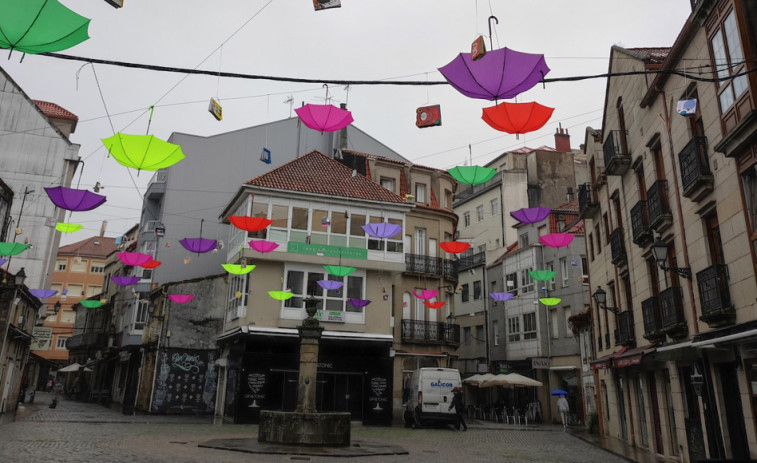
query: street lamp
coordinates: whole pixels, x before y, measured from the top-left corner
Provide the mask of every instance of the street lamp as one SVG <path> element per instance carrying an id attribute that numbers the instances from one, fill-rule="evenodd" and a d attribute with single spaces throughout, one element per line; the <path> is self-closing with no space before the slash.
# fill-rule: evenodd
<path id="1" fill-rule="evenodd" d="M 61 308 L 61 304 L 60 301 L 57 301 L 54 306 L 54 313 L 57 315 L 59 312 Z"/>
<path id="2" fill-rule="evenodd" d="M 658 236 L 651 248 L 655 259 L 660 268 L 664 271 L 673 271 L 683 278 L 691 279 L 691 269 L 689 268 L 666 267 L 665 264 L 667 260 L 669 249 L 667 243 L 664 242 L 659 235 Z"/>
<path id="3" fill-rule="evenodd" d="M 703 375 L 699 372 L 696 365 L 694 365 L 694 368 L 690 378 L 692 387 L 696 395 L 701 397 L 703 389 L 704 381 Z"/>
<path id="4" fill-rule="evenodd" d="M 609 307 L 605 306 L 607 297 L 606 291 L 601 288 L 601 286 L 598 286 L 597 289 L 593 295 L 595 301 L 599 307 L 609 311 L 617 315 L 621 311 L 617 308 L 613 307 Z"/>
<path id="5" fill-rule="evenodd" d="M 23 266 L 17 273 L 14 277 L 15 281 L 15 285 L 20 286 L 18 287 L 23 286 L 26 278 L 26 276 Z"/>

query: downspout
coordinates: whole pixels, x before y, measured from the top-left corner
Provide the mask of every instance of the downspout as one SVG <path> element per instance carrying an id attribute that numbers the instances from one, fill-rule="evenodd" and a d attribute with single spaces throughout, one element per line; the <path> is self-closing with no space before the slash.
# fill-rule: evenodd
<path id="1" fill-rule="evenodd" d="M 679 221 L 680 234 L 685 268 L 691 268 L 687 244 L 686 234 L 684 225 L 677 170 L 676 165 L 675 154 L 673 150 L 673 140 L 670 125 L 670 114 L 668 110 L 672 110 L 672 96 L 670 109 L 668 106 L 666 94 L 664 90 L 657 88 L 656 90 L 661 93 L 663 104 L 663 109 L 665 114 L 664 121 L 668 138 L 670 156 L 673 174 L 673 179 L 675 186 L 675 194 L 676 204 Z M 694 334 L 698 334 L 699 332 L 696 303 L 693 288 L 692 278 L 684 278 L 687 282 L 688 291 L 692 310 Z"/>

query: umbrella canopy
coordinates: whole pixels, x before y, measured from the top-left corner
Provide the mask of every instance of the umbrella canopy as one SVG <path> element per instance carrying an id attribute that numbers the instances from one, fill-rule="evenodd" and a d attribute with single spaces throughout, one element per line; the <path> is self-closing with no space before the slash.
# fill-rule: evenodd
<path id="1" fill-rule="evenodd" d="M 539 240 L 543 245 L 555 248 L 565 247 L 569 245 L 574 239 L 574 235 L 567 233 L 551 233 L 539 237 Z"/>
<path id="2" fill-rule="evenodd" d="M 162 140 L 152 135 L 136 135 L 119 133 L 101 140 L 115 160 L 122 165 L 139 170 L 153 171 L 166 168 L 186 158 L 180 146 Z"/>
<path id="3" fill-rule="evenodd" d="M 72 211 L 86 211 L 94 209 L 103 204 L 106 200 L 105 196 L 96 194 L 86 190 L 73 189 L 60 186 L 59 187 L 45 188 L 46 193 L 54 204 L 60 208 Z"/>
<path id="4" fill-rule="evenodd" d="M 544 78 L 550 70 L 547 66 L 543 55 L 524 53 L 506 48 L 488 51 L 483 57 L 473 61 L 470 53 L 461 53 L 449 63 L 438 70 L 454 88 L 467 97 L 490 100 L 497 100 L 510 99 L 531 88 Z"/>
<path id="5" fill-rule="evenodd" d="M 231 223 L 237 228 L 243 230 L 252 232 L 259 231 L 265 228 L 270 225 L 273 221 L 270 219 L 256 217 L 244 216 L 229 216 Z"/>
<path id="6" fill-rule="evenodd" d="M 119 259 L 124 265 L 129 266 L 140 266 L 149 262 L 153 260 L 152 256 L 147 254 L 140 253 L 134 252 L 121 252 L 116 254 Z"/>
<path id="7" fill-rule="evenodd" d="M 439 294 L 439 290 L 433 290 L 423 289 L 419 292 L 413 289 L 413 293 L 418 299 L 427 300 L 431 299 L 435 297 Z"/>
<path id="8" fill-rule="evenodd" d="M 73 372 L 78 372 L 82 367 L 82 365 L 78 363 L 74 363 L 70 365 L 69 365 L 58 370 L 58 372 L 66 372 L 64 373 Z M 84 367 L 83 371 L 87 372 L 91 372 L 92 371 L 90 368 Z"/>
<path id="9" fill-rule="evenodd" d="M 477 387 L 482 387 L 482 383 L 495 377 L 495 375 L 488 373 L 484 374 L 480 374 L 474 375 L 462 381 L 467 384 L 470 384 Z"/>
<path id="10" fill-rule="evenodd" d="M 554 298 L 550 297 L 548 298 L 540 298 L 539 301 L 543 304 L 548 306 L 552 306 L 556 305 L 560 303 L 562 299 L 560 298 Z"/>
<path id="11" fill-rule="evenodd" d="M 542 282 L 543 281 L 550 281 L 555 278 L 556 273 L 555 271 L 547 270 L 535 270 L 527 272 L 533 280 Z"/>
<path id="12" fill-rule="evenodd" d="M 28 244 L 17 243 L 13 242 L 0 242 L 0 256 L 14 256 L 19 254 L 29 248 Z"/>
<path id="13" fill-rule="evenodd" d="M 509 386 L 520 387 L 541 387 L 543 383 L 516 373 L 511 373 L 509 374 L 499 374 L 489 379 L 483 381 L 479 387 Z"/>
<path id="14" fill-rule="evenodd" d="M 474 185 L 484 183 L 492 178 L 496 175 L 496 169 L 479 166 L 458 166 L 447 170 L 459 183 Z"/>
<path id="15" fill-rule="evenodd" d="M 549 120 L 555 108 L 546 107 L 535 102 L 521 103 L 513 103 L 503 102 L 496 106 L 488 108 L 484 108 L 482 118 L 487 124 L 496 130 L 516 135 L 531 132 L 539 129 L 545 125 Z"/>
<path id="16" fill-rule="evenodd" d="M 500 302 L 504 302 L 513 298 L 514 294 L 507 292 L 493 292 L 489 294 L 494 300 Z"/>
<path id="17" fill-rule="evenodd" d="M 99 300 L 84 300 L 80 301 L 80 303 L 83 307 L 88 308 L 98 308 L 102 306 L 103 304 L 104 303 Z"/>
<path id="18" fill-rule="evenodd" d="M 351 298 L 347 300 L 351 305 L 357 308 L 365 307 L 366 306 L 372 302 L 369 300 L 358 299 L 354 298 Z"/>
<path id="19" fill-rule="evenodd" d="M 357 268 L 347 266 L 335 265 L 327 265 L 323 268 L 330 274 L 339 277 L 344 277 L 349 275 L 353 273 Z"/>
<path id="20" fill-rule="evenodd" d="M 72 233 L 78 231 L 84 227 L 80 224 L 69 223 L 57 222 L 55 228 L 59 231 L 63 233 Z"/>
<path id="21" fill-rule="evenodd" d="M 295 111 L 304 124 L 311 129 L 323 132 L 333 132 L 341 129 L 351 124 L 354 120 L 350 111 L 338 108 L 332 105 L 325 105 L 307 104 L 299 108 L 295 109 Z"/>
<path id="22" fill-rule="evenodd" d="M 322 288 L 328 290 L 335 290 L 339 289 L 343 286 L 343 282 L 342 281 L 334 280 L 317 280 L 316 283 Z"/>
<path id="23" fill-rule="evenodd" d="M 253 240 L 249 242 L 251 248 L 261 253 L 267 253 L 273 251 L 280 246 L 276 243 L 271 241 L 261 240 Z"/>
<path id="24" fill-rule="evenodd" d="M 257 267 L 254 265 L 247 265 L 243 267 L 239 264 L 222 264 L 222 266 L 227 272 L 232 274 L 239 275 L 248 274 Z"/>
<path id="25" fill-rule="evenodd" d="M 195 295 L 183 294 L 169 294 L 168 297 L 172 302 L 180 304 L 187 303 L 194 299 Z"/>
<path id="26" fill-rule="evenodd" d="M 468 242 L 453 241 L 450 242 L 441 242 L 439 245 L 445 252 L 453 254 L 458 254 L 464 252 L 472 246 Z"/>
<path id="27" fill-rule="evenodd" d="M 556 389 L 551 392 L 551 395 L 554 396 L 568 395 L 568 392 L 561 389 Z"/>
<path id="28" fill-rule="evenodd" d="M 140 277 L 134 276 L 114 276 L 110 279 L 120 286 L 127 286 L 135 284 L 140 281 Z"/>
<path id="29" fill-rule="evenodd" d="M 217 240 L 199 237 L 197 238 L 187 238 L 180 240 L 180 244 L 189 251 L 197 253 L 206 253 L 211 251 L 217 247 Z"/>
<path id="30" fill-rule="evenodd" d="M 429 301 L 424 300 L 423 303 L 426 307 L 433 309 L 439 309 L 445 305 L 446 303 L 442 301 L 429 302 Z"/>
<path id="31" fill-rule="evenodd" d="M 384 222 L 378 223 L 369 223 L 360 227 L 370 236 L 375 238 L 379 238 L 383 239 L 392 237 L 400 233 L 402 229 L 401 225 Z"/>
<path id="32" fill-rule="evenodd" d="M 274 299 L 277 300 L 284 301 L 282 300 L 287 300 L 293 297 L 293 293 L 289 291 L 268 291 L 269 296 Z"/>
<path id="33" fill-rule="evenodd" d="M 90 20 L 79 15 L 55 0 L 4 0 L 2 4 L 2 13 L 0 17 L 0 47 L 32 54 L 59 51 L 72 47 L 88 39 L 88 27 Z"/>
<path id="34" fill-rule="evenodd" d="M 522 223 L 527 224 L 539 222 L 547 218 L 551 212 L 551 208 L 541 207 L 537 207 L 533 208 L 524 208 L 511 212 L 510 215 L 517 220 Z"/>
<path id="35" fill-rule="evenodd" d="M 42 299 L 54 296 L 58 292 L 57 290 L 47 289 L 30 289 L 29 292 L 36 297 L 40 299 Z"/>
<path id="36" fill-rule="evenodd" d="M 145 263 L 140 265 L 139 266 L 146 269 L 152 269 L 156 268 L 161 265 L 162 265 L 162 262 L 153 259 L 148 262 Z"/>

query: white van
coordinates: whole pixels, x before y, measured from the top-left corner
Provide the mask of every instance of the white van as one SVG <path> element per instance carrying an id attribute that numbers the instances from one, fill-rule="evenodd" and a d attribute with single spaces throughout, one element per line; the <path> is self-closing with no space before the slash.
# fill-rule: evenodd
<path id="1" fill-rule="evenodd" d="M 454 408 L 450 411 L 450 407 L 453 397 L 452 388 L 462 388 L 461 378 L 458 370 L 447 368 L 421 368 L 412 373 L 411 390 L 404 416 L 406 426 L 415 427 L 432 423 L 456 424 L 456 416 Z"/>

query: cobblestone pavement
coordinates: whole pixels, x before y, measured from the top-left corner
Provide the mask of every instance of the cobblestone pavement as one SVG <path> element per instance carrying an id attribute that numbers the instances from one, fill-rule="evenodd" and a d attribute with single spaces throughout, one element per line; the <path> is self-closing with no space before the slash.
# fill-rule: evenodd
<path id="1" fill-rule="evenodd" d="M 315 457 L 249 454 L 196 447 L 199 443 L 222 438 L 255 438 L 258 426 L 199 423 L 196 417 L 168 416 L 125 416 L 116 411 L 97 405 L 63 401 L 55 410 L 47 409 L 44 401 L 37 403 L 38 410 L 27 410 L 28 416 L 19 415 L 22 420 L 0 425 L 0 462 L 91 463 L 97 462 L 118 463 L 143 463 L 268 462 L 306 461 L 322 462 L 333 461 L 331 457 Z M 527 462 L 621 462 L 625 460 L 587 443 L 556 427 L 523 428 L 519 429 L 474 422 L 466 433 L 445 429 L 430 429 L 412 430 L 399 427 L 367 427 L 353 424 L 353 439 L 390 443 L 404 447 L 410 455 L 359 457 L 358 462 L 415 463 L 463 462 L 467 463 L 482 462 L 516 463 Z"/>

